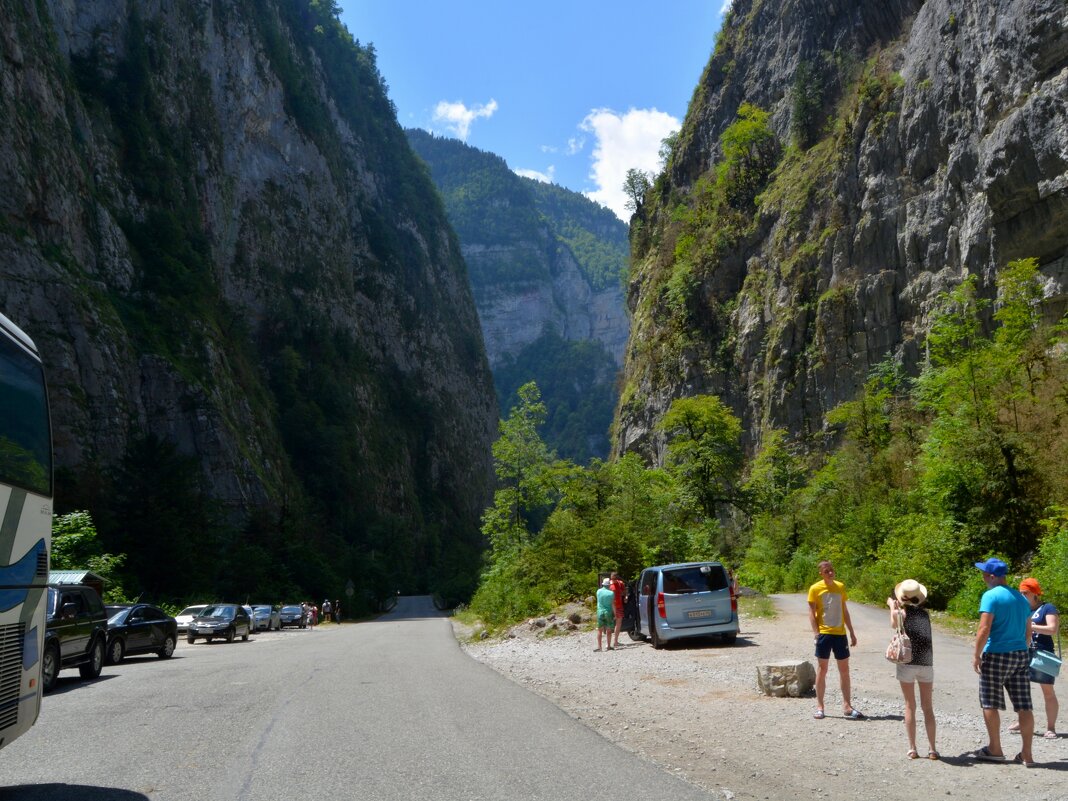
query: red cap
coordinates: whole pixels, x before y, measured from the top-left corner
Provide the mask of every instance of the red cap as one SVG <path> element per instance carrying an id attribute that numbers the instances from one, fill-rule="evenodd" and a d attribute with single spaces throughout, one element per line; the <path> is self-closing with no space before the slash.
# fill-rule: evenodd
<path id="1" fill-rule="evenodd" d="M 1042 590 L 1040 585 L 1037 580 L 1031 577 L 1023 579 L 1020 583 L 1019 588 L 1022 591 L 1026 591 L 1037 596 L 1042 596 Z"/>

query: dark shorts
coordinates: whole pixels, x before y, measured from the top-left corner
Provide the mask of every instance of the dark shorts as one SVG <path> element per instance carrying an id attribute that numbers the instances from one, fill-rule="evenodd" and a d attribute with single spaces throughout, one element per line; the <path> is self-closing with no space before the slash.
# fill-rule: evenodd
<path id="1" fill-rule="evenodd" d="M 1033 709 L 1031 697 L 1029 679 L 1029 651 L 1024 650 L 1005 653 L 984 653 L 981 658 L 980 675 L 980 702 L 983 709 L 1006 710 L 1005 700 L 1003 691 L 1007 691 L 1015 711 L 1025 711 Z"/>
<path id="2" fill-rule="evenodd" d="M 849 659 L 850 653 L 847 636 L 843 634 L 820 634 L 816 640 L 815 655 L 818 659 L 829 659 L 832 651 L 836 660 L 844 660 Z"/>

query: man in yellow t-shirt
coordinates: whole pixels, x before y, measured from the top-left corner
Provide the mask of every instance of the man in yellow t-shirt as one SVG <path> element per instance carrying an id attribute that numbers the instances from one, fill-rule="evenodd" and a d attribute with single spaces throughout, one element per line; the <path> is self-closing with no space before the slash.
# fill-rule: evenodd
<path id="1" fill-rule="evenodd" d="M 844 714 L 848 719 L 859 720 L 864 719 L 864 715 L 852 707 L 849 668 L 850 646 L 856 646 L 857 642 L 848 611 L 847 602 L 848 597 L 844 584 L 835 580 L 835 571 L 830 561 L 820 561 L 818 568 L 822 579 L 810 587 L 808 592 L 809 618 L 814 637 L 818 666 L 815 686 L 817 697 L 817 707 L 814 717 L 822 720 L 825 716 L 824 700 L 830 655 L 833 651 L 838 666 Z M 848 629 L 848 642 L 846 635 Z"/>

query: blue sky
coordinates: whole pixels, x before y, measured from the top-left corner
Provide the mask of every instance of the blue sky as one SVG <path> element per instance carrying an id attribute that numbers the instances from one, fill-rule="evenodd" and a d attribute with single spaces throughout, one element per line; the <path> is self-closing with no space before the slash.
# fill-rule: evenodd
<path id="1" fill-rule="evenodd" d="M 469 145 L 501 155 L 513 170 L 585 193 L 626 219 L 621 188 L 626 170 L 635 167 L 655 173 L 660 140 L 678 127 L 712 48 L 728 0 L 567 0 L 538 0 L 339 0 L 343 22 L 361 43 L 372 43 L 401 124 L 465 140 Z"/>

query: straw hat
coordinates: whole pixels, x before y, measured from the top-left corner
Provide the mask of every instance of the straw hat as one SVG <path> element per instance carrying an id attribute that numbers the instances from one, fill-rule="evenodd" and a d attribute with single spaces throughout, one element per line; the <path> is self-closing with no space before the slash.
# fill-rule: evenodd
<path id="1" fill-rule="evenodd" d="M 905 579 L 896 585 L 894 589 L 894 595 L 896 599 L 902 603 L 917 605 L 921 604 L 927 599 L 927 588 L 915 580 L 911 579 Z"/>

